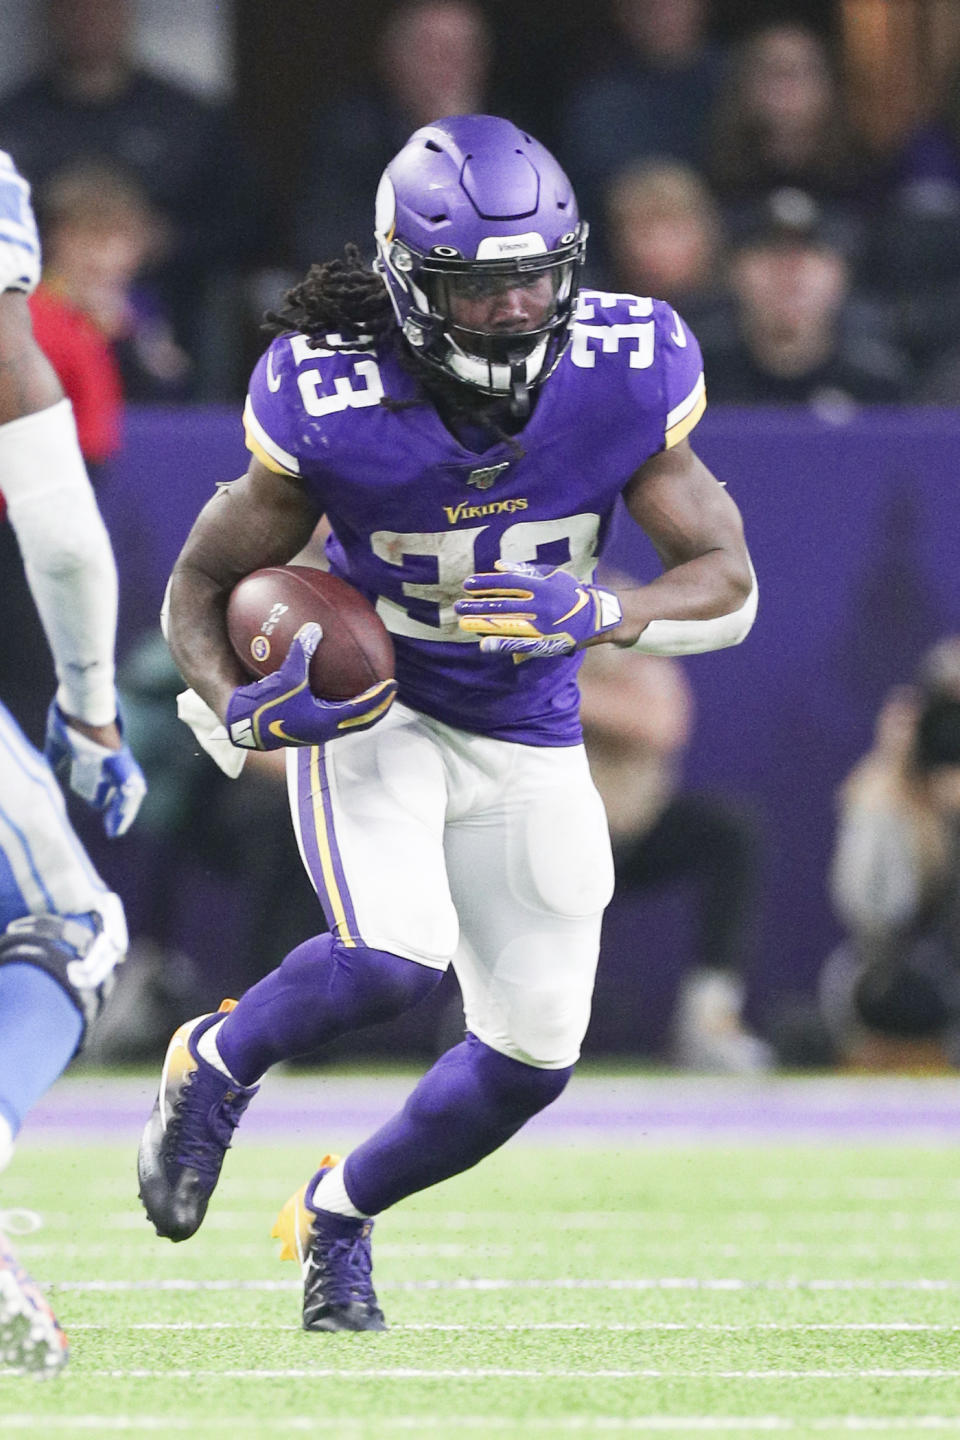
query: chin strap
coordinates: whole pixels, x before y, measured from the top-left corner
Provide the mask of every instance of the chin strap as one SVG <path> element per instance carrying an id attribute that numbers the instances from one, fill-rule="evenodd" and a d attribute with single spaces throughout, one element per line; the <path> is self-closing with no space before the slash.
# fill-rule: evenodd
<path id="1" fill-rule="evenodd" d="M 529 415 L 531 406 L 531 396 L 526 374 L 527 367 L 525 359 L 511 364 L 510 369 L 510 407 L 511 413 L 515 418 L 524 419 Z"/>
<path id="2" fill-rule="evenodd" d="M 489 395 L 500 395 L 523 408 L 515 412 L 522 416 L 529 410 L 530 400 L 529 392 L 543 377 L 547 341 L 541 341 L 530 354 L 497 363 L 469 353 L 454 342 L 449 334 L 444 334 L 450 348 L 447 365 L 440 366 L 456 379 Z"/>

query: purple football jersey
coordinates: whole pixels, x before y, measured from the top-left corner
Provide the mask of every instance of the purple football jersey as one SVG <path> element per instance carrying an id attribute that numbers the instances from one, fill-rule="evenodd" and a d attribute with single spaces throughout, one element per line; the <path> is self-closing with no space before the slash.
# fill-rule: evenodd
<path id="1" fill-rule="evenodd" d="M 453 606 L 466 575 L 494 570 L 496 560 L 558 564 L 586 582 L 592 578 L 616 499 L 632 475 L 650 456 L 686 436 L 706 406 L 701 355 L 696 339 L 670 306 L 660 301 L 595 291 L 582 291 L 570 346 L 540 391 L 533 413 L 515 439 L 523 451 L 498 440 L 478 454 L 457 441 L 429 403 L 396 410 L 380 405 L 382 396 L 405 401 L 418 395 L 416 382 L 390 351 L 313 349 L 303 335 L 283 335 L 273 342 L 254 370 L 244 416 L 249 449 L 271 469 L 298 476 L 334 530 L 327 547 L 331 568 L 374 602 L 395 643 L 399 696 L 407 705 L 447 723 L 504 740 L 541 745 L 570 745 L 580 741 L 576 677 L 581 655 L 523 660 L 482 653 L 476 636 L 460 631 Z"/>

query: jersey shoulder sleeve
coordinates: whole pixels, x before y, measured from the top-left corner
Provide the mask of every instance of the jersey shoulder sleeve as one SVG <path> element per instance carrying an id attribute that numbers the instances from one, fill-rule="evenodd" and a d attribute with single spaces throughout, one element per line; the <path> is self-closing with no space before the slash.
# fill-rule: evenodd
<path id="1" fill-rule="evenodd" d="M 0 150 L 0 293 L 10 288 L 31 295 L 40 279 L 41 248 L 31 201 L 29 183 L 18 173 L 9 153 Z"/>
<path id="2" fill-rule="evenodd" d="M 280 474 L 302 475 L 312 462 L 323 464 L 328 457 L 338 418 L 345 412 L 378 404 L 384 392 L 373 350 L 358 343 L 357 348 L 331 348 L 314 344 L 303 334 L 288 334 L 277 337 L 258 361 L 251 378 L 243 416 L 247 447 L 264 465 Z M 331 343 L 343 344 L 340 336 L 330 336 Z"/>
<path id="3" fill-rule="evenodd" d="M 669 449 L 687 436 L 701 419 L 706 407 L 706 393 L 702 355 L 696 337 L 673 307 L 667 303 L 654 300 L 654 317 L 656 325 L 655 361 L 659 369 L 665 410 L 664 431 L 664 448 Z"/>
<path id="4" fill-rule="evenodd" d="M 258 361 L 251 376 L 243 414 L 246 446 L 254 456 L 275 473 L 297 475 L 301 473 L 301 441 L 297 434 L 297 421 L 302 415 L 289 336 L 281 336 L 274 340 Z"/>
<path id="5" fill-rule="evenodd" d="M 687 436 L 702 416 L 706 402 L 701 351 L 694 335 L 670 305 L 654 298 L 586 289 L 578 296 L 571 350 L 572 365 L 594 371 L 602 354 L 604 370 L 611 365 L 618 370 L 631 400 L 649 419 L 649 441 L 656 449 L 669 448 Z"/>

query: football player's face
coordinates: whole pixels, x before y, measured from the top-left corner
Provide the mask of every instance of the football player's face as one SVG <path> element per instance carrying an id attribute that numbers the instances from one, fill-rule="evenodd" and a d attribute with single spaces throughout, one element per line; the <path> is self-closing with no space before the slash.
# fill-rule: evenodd
<path id="1" fill-rule="evenodd" d="M 550 272 L 521 277 L 494 277 L 456 276 L 448 278 L 447 311 L 453 323 L 466 329 L 495 334 L 521 333 L 539 329 L 547 324 L 553 316 L 555 301 L 555 278 Z"/>

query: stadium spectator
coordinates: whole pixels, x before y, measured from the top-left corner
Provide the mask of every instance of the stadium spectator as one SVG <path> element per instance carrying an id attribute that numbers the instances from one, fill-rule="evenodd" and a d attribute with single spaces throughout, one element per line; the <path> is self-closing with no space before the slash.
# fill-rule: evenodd
<path id="1" fill-rule="evenodd" d="M 901 335 L 920 373 L 915 399 L 954 405 L 960 398 L 960 351 L 956 348 L 960 326 L 960 66 L 949 79 L 942 100 L 928 120 L 913 131 L 884 169 L 882 203 L 871 235 L 868 260 L 873 282 L 895 308 Z"/>
<path id="2" fill-rule="evenodd" d="M 339 253 L 345 243 L 358 243 L 369 258 L 369 195 L 374 192 L 384 167 L 412 131 L 436 117 L 487 110 L 487 96 L 493 40 L 481 8 L 471 0 L 414 0 L 399 7 L 391 16 L 378 39 L 376 75 L 372 84 L 312 109 L 311 121 L 313 137 L 296 216 L 293 250 L 297 265 L 306 268 L 318 258 Z"/>
<path id="3" fill-rule="evenodd" d="M 38 340 L 57 370 L 77 412 L 81 443 L 88 460 L 104 459 L 119 441 L 119 416 L 104 417 L 104 430 L 112 430 L 112 445 L 101 444 L 101 455 L 84 443 L 87 407 L 112 403 L 115 413 L 121 401 L 145 402 L 181 399 L 187 390 L 189 359 L 177 344 L 154 291 L 141 279 L 160 247 L 162 230 L 143 191 L 127 174 L 101 162 L 81 162 L 54 176 L 42 190 L 40 216 L 44 255 L 44 275 L 31 303 Z M 81 341 L 95 361 L 89 333 L 106 348 L 113 379 L 102 362 L 90 366 L 96 373 L 84 374 L 84 356 L 72 354 Z"/>
<path id="4" fill-rule="evenodd" d="M 740 43 L 712 117 L 709 177 L 721 203 L 727 228 L 735 239 L 746 222 L 748 226 L 758 202 L 779 188 L 800 188 L 819 203 L 825 233 L 850 259 L 859 252 L 864 232 L 863 208 L 869 191 L 869 170 L 846 117 L 842 93 L 827 46 L 816 33 L 796 21 L 776 21 L 755 30 Z"/>
<path id="5" fill-rule="evenodd" d="M 604 194 L 608 264 L 598 277 L 599 288 L 668 300 L 702 339 L 730 317 L 730 300 L 722 285 L 722 227 L 717 207 L 705 180 L 689 166 L 669 161 L 648 161 L 629 165 L 613 177 Z"/>
<path id="6" fill-rule="evenodd" d="M 122 437 L 122 383 L 119 369 L 107 339 L 94 322 L 82 309 L 44 284 L 31 298 L 30 306 L 36 338 L 53 366 L 73 406 L 80 447 L 92 475 L 118 451 Z"/>
<path id="7" fill-rule="evenodd" d="M 631 160 L 666 158 L 704 169 L 708 160 L 711 113 L 719 93 L 725 65 L 724 51 L 709 40 L 710 0 L 612 0 L 611 18 L 618 34 L 617 58 L 599 73 L 586 78 L 566 96 L 559 122 L 559 149 L 584 205 L 601 229 L 603 189 L 615 173 Z"/>
<path id="8" fill-rule="evenodd" d="M 7 1164 L 26 1113 L 72 1061 L 110 990 L 128 944 L 123 907 L 96 873 L 69 822 L 53 769 L 101 816 L 108 838 L 123 834 L 133 822 L 146 788 L 142 774 L 122 736 L 114 684 L 117 584 L 114 557 L 81 457 L 69 401 L 33 336 L 27 298 L 39 277 L 40 251 L 27 184 L 0 151 L 0 482 L 32 594 L 56 664 L 57 690 L 50 705 L 44 756 L 30 745 L 10 711 L 0 704 L 0 776 L 3 822 L 0 832 L 0 1170 Z M 0 1367 L 48 1375 L 66 1361 L 66 1341 L 44 1296 L 22 1271 L 7 1241 L 0 1236 Z M 21 652 L 20 665 L 29 669 L 34 656 Z"/>
<path id="9" fill-rule="evenodd" d="M 822 1013 L 842 1057 L 864 1063 L 890 1063 L 924 1056 L 960 1064 L 960 637 L 950 635 L 925 655 L 916 684 L 896 688 L 886 699 L 878 716 L 873 744 L 840 789 L 837 834 L 831 869 L 831 890 L 836 911 L 849 937 L 825 965 L 820 984 Z"/>
<path id="10" fill-rule="evenodd" d="M 50 49 L 49 62 L 0 102 L 0 145 L 13 152 L 38 189 L 55 174 L 78 161 L 98 160 L 127 170 L 142 186 L 164 228 L 164 250 L 156 256 L 155 278 L 165 308 L 173 318 L 178 340 L 194 357 L 209 348 L 204 330 L 211 325 L 210 306 L 223 277 L 258 260 L 263 225 L 258 183 L 239 142 L 228 110 L 141 66 L 133 50 L 133 0 L 46 0 L 46 31 Z"/>
<path id="11" fill-rule="evenodd" d="M 734 326 L 705 333 L 703 342 L 711 376 L 711 399 L 728 403 L 803 404 L 840 420 L 858 403 L 896 402 L 906 397 L 908 374 L 905 359 L 884 335 L 881 324 L 869 307 L 858 309 L 852 296 L 848 261 L 824 230 L 816 201 L 803 192 L 787 189 L 774 192 L 756 213 L 753 224 L 733 247 L 729 265 L 729 283 L 736 311 Z"/>
<path id="12" fill-rule="evenodd" d="M 954 345 L 941 352 L 931 355 L 916 323 L 921 305 L 926 311 L 928 301 L 924 300 L 914 304 L 910 297 L 905 297 L 903 325 L 901 331 L 906 346 L 912 348 L 915 360 L 922 365 L 922 372 L 906 398 L 913 403 L 952 407 L 960 405 L 960 346 Z M 960 326 L 960 286 L 956 293 L 944 294 L 937 312 L 941 318 L 952 314 Z M 919 338 L 921 347 L 911 347 L 912 338 Z M 958 333 L 955 325 L 953 334 Z"/>
<path id="13" fill-rule="evenodd" d="M 147 290 L 134 283 L 156 234 L 151 213 L 138 186 L 123 173 L 96 161 L 72 166 L 48 182 L 42 216 L 44 267 L 41 282 L 29 300 L 35 338 L 51 363 L 73 408 L 81 450 L 95 486 L 104 482 L 103 468 L 121 446 L 124 400 L 173 398 L 182 392 L 182 384 L 170 384 L 185 361 Z M 37 741 L 42 733 L 52 679 L 39 619 L 17 555 L 16 537 L 6 525 L 0 528 L 0 567 L 5 575 L 5 624 L 0 635 L 0 685 L 26 733 Z M 36 657 L 29 667 L 21 663 L 24 652 Z"/>
<path id="14" fill-rule="evenodd" d="M 697 890 L 696 964 L 680 985 L 673 1024 L 672 1057 L 682 1068 L 720 1073 L 753 1073 L 770 1068 L 773 1053 L 743 1022 L 748 943 L 754 916 L 757 862 L 755 824 L 744 809 L 722 797 L 684 789 L 679 769 L 694 721 L 693 693 L 677 660 L 604 646 L 588 649 L 580 673 L 581 719 L 591 772 L 605 804 L 613 848 L 617 897 L 630 896 L 664 884 L 691 883 Z M 633 985 L 642 1005 L 644 969 L 662 957 L 644 955 L 641 941 L 636 947 Z"/>

